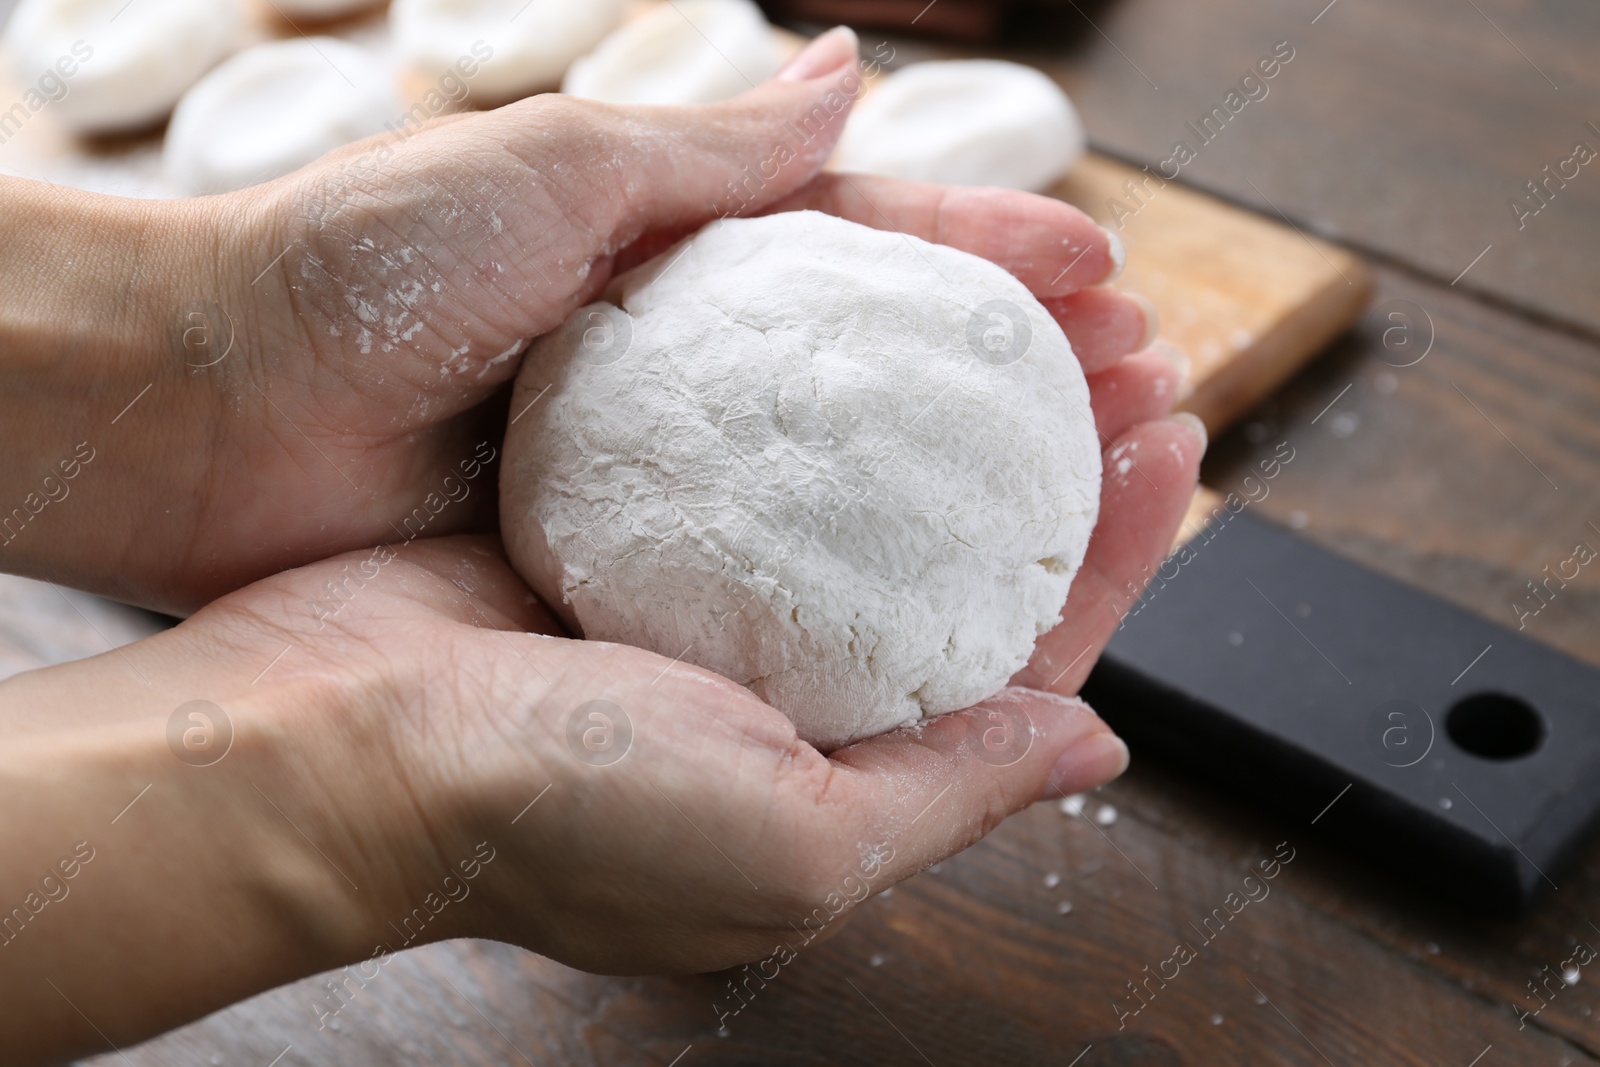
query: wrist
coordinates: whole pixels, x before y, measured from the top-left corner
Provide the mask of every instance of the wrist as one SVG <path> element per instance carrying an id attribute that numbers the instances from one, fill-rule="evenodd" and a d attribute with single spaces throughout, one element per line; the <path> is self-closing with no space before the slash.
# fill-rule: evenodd
<path id="1" fill-rule="evenodd" d="M 178 324 L 185 300 L 202 296 L 206 209 L 193 202 L 153 202 L 101 196 L 19 179 L 0 178 L 0 211 L 14 222 L 0 248 L 0 446 L 9 459 L 0 469 L 0 570 L 65 581 L 135 600 L 118 575 L 137 528 L 151 509 L 172 507 L 170 468 L 184 464 L 185 439 L 211 429 L 201 409 L 170 400 L 185 391 Z"/>
<path id="2" fill-rule="evenodd" d="M 80 386 L 117 369 L 148 374 L 153 341 L 159 338 L 171 314 L 173 284 L 184 274 L 194 210 L 193 202 L 140 200 L 99 195 L 23 179 L 0 177 L 0 201 L 13 224 L 0 248 L 0 275 L 8 295 L 0 308 L 0 370 L 49 388 L 74 379 Z"/>
<path id="3" fill-rule="evenodd" d="M 0 942 L 0 986 L 15 1009 L 0 1026 L 0 1060 L 26 1062 L 97 1049 L 102 1040 L 83 1021 L 83 1015 L 120 1046 L 335 963 L 326 931 L 356 909 L 317 871 L 315 849 L 284 821 L 258 812 L 267 802 L 251 794 L 251 780 L 270 793 L 281 793 L 269 767 L 251 757 L 248 736 L 236 737 L 230 776 L 181 763 L 165 743 L 165 717 L 143 714 L 88 729 L 36 732 L 8 746 L 0 765 L 6 820 L 0 887 L 11 922 Z M 38 981 L 48 972 L 77 1009 Z"/>
<path id="4" fill-rule="evenodd" d="M 195 642 L 176 631 L 99 659 L 24 675 L 0 686 L 0 723 L 9 740 L 0 756 L 0 809 L 8 813 L 0 838 L 0 912 L 25 909 L 0 938 L 0 991 L 16 1009 L 0 1018 L 0 1046 L 29 1050 L 40 1060 L 102 1047 L 92 1028 L 37 976 L 48 972 L 74 1003 L 117 1045 L 128 1044 L 275 986 L 370 955 L 379 915 L 392 911 L 389 864 L 403 854 L 394 799 L 353 779 L 351 753 L 325 731 L 304 731 L 283 709 L 338 720 L 348 689 L 303 678 L 249 688 L 237 662 L 210 671 L 195 659 L 206 650 L 214 662 L 218 641 Z M 227 707 L 226 724 L 203 705 L 174 716 L 199 691 Z M 183 732 L 210 729 L 213 747 L 185 745 Z"/>

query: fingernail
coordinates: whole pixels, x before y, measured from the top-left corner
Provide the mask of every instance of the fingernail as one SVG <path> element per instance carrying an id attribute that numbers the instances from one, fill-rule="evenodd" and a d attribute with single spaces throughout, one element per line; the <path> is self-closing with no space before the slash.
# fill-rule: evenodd
<path id="1" fill-rule="evenodd" d="M 1168 416 L 1168 420 L 1188 429 L 1196 439 L 1203 454 L 1208 446 L 1209 436 L 1203 421 L 1193 414 L 1188 412 L 1179 412 Z"/>
<path id="2" fill-rule="evenodd" d="M 1123 242 L 1119 236 L 1111 230 L 1102 228 L 1109 245 L 1109 252 L 1112 265 L 1110 271 L 1101 280 L 1101 284 L 1108 283 L 1121 275 L 1126 263 L 1126 250 Z"/>
<path id="3" fill-rule="evenodd" d="M 1097 730 L 1073 744 L 1060 756 L 1051 772 L 1045 798 L 1085 792 L 1119 777 L 1128 767 L 1130 758 L 1128 749 L 1123 741 L 1109 730 Z"/>
<path id="4" fill-rule="evenodd" d="M 842 24 L 817 37 L 785 66 L 776 77 L 781 81 L 807 81 L 835 73 L 859 58 L 859 41 L 854 31 Z"/>
<path id="5" fill-rule="evenodd" d="M 1124 295 L 1139 306 L 1144 316 L 1145 330 L 1135 351 L 1142 351 L 1152 347 L 1156 342 L 1160 327 L 1160 316 L 1156 305 L 1141 293 L 1125 291 Z"/>

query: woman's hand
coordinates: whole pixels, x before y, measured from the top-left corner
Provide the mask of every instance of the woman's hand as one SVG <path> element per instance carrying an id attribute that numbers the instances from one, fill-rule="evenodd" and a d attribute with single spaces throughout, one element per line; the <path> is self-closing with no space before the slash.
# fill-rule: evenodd
<path id="1" fill-rule="evenodd" d="M 265 575 L 362 546 L 494 527 L 492 475 L 478 477 L 501 445 L 507 391 L 526 343 L 596 296 L 611 276 L 716 216 L 811 207 L 970 250 L 1018 275 L 1057 315 L 1094 382 L 1097 412 L 1129 402 L 1139 414 L 1170 402 L 1181 372 L 1150 352 L 1107 369 L 1154 336 L 1147 306 L 1099 286 L 1120 268 L 1116 242 L 1078 211 L 1053 200 L 1007 191 L 942 188 L 820 172 L 862 83 L 848 30 L 821 37 L 782 76 L 714 107 L 626 108 L 542 95 L 491 113 L 441 118 L 399 140 L 390 134 L 349 147 L 288 178 L 230 196 L 166 204 L 132 203 L 12 181 L 0 187 L 39 226 L 0 255 L 0 274 L 15 275 L 18 306 L 0 316 L 0 429 L 21 461 L 0 475 L 0 566 L 180 613 Z M 71 480 L 56 467 L 78 455 Z"/>
<path id="2" fill-rule="evenodd" d="M 0 808 L 0 893 L 31 912 L 0 949 L 0 1042 L 23 1064 L 127 1045 L 267 988 L 329 968 L 359 964 L 340 981 L 371 980 L 386 953 L 461 935 L 508 940 L 580 968 L 615 973 L 702 971 L 759 959 L 770 969 L 838 930 L 858 901 L 971 844 L 1034 800 L 1089 789 L 1122 773 L 1127 750 L 1081 702 L 1015 687 L 974 708 L 824 754 L 798 740 L 789 721 L 738 685 L 636 648 L 565 639 L 489 538 L 456 537 L 379 547 L 279 575 L 222 598 L 170 632 L 85 662 L 24 674 L 0 685 Z M 1039 643 L 1040 686 L 1071 693 L 1117 623 L 1117 597 L 1160 561 L 1192 490 L 1203 441 L 1189 420 L 1142 421 L 1136 410 L 1101 404 L 1101 425 L 1115 450 L 1140 454 L 1141 477 L 1106 479 L 1100 525 L 1060 626 Z"/>
<path id="3" fill-rule="evenodd" d="M 700 970 L 767 956 L 836 930 L 851 903 L 969 844 L 1035 798 L 1088 788 L 1121 772 L 1126 750 L 1080 703 L 1016 688 L 975 709 L 824 755 L 797 741 L 787 720 L 729 682 L 641 651 L 544 635 L 554 625 L 487 539 L 435 538 L 491 518 L 488 468 L 504 415 L 495 405 L 522 343 L 592 297 L 607 275 L 718 213 L 813 207 L 969 249 L 1011 269 L 1056 312 L 1086 368 L 1108 462 L 1100 522 L 1061 624 L 1016 683 L 1071 694 L 1170 540 L 1192 491 L 1204 437 L 1191 420 L 1162 420 L 1183 372 L 1144 346 L 1151 326 L 1141 305 L 1094 286 L 1116 272 L 1114 243 L 1072 208 L 1025 194 L 931 188 L 816 171 L 847 104 L 853 41 L 833 36 L 781 81 L 718 108 L 627 111 L 554 99 L 442 122 L 400 143 L 374 179 L 340 183 L 342 200 L 319 200 L 317 177 L 354 164 L 371 144 L 256 192 L 182 205 L 128 205 L 19 187 L 42 225 L 0 251 L 0 274 L 36 264 L 43 282 L 0 319 L 5 352 L 2 432 L 72 454 L 85 439 L 95 455 L 0 539 L 5 565 L 180 608 L 280 567 L 379 540 L 395 543 L 269 578 L 223 598 L 171 632 L 88 662 L 24 675 L 2 685 L 0 888 L 31 914 L 0 951 L 0 1043 L 33 1060 L 134 1041 L 275 984 L 416 943 L 457 936 L 499 937 L 597 971 Z M 134 265 L 112 284 L 122 301 L 80 300 L 81 265 L 110 249 Z M 778 137 L 811 121 L 818 132 L 775 171 L 761 168 Z M 67 883 L 51 873 L 83 841 L 95 852 Z M 30 483 L 8 464 L 0 488 L 15 497 Z"/>

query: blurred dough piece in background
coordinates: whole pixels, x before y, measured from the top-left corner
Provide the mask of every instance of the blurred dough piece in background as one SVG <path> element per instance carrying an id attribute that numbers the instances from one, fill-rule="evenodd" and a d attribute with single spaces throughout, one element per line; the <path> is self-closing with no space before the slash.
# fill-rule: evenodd
<path id="1" fill-rule="evenodd" d="M 572 64 L 561 90 L 570 95 L 623 104 L 688 104 L 713 102 L 737 96 L 778 73 L 784 55 L 773 29 L 752 0 L 678 0 L 657 7 L 608 36 L 595 51 Z"/>
<path id="2" fill-rule="evenodd" d="M 166 136 L 163 168 L 174 189 L 185 196 L 227 192 L 285 175 L 344 145 L 382 131 L 386 124 L 399 122 L 407 106 L 391 71 L 363 48 L 329 37 L 289 39 L 258 45 L 237 54 L 204 77 L 179 103 Z"/>
<path id="3" fill-rule="evenodd" d="M 477 58 L 483 67 L 470 84 L 475 102 L 486 104 L 505 102 L 539 91 L 556 87 L 573 61 L 596 47 L 605 36 L 620 25 L 627 8 L 627 0 L 393 0 L 390 15 L 397 48 L 403 59 L 420 74 L 434 79 L 450 72 L 462 58 Z"/>
<path id="4" fill-rule="evenodd" d="M 244 23 L 238 0 L 52 0 L 20 0 L 6 26 L 5 47 L 12 73 L 22 85 L 38 88 L 48 99 L 57 122 L 80 135 L 144 129 L 163 120 L 186 90 L 241 43 Z M 53 74 L 62 91 L 56 96 L 45 86 Z"/>
<path id="5" fill-rule="evenodd" d="M 994 60 L 956 60 L 915 63 L 887 76 L 856 104 L 831 165 L 833 169 L 886 175 L 916 181 L 958 185 L 989 185 L 1032 191 L 1045 190 L 1068 172 L 1087 149 L 1083 125 L 1068 97 L 1050 78 L 1029 66 Z"/>

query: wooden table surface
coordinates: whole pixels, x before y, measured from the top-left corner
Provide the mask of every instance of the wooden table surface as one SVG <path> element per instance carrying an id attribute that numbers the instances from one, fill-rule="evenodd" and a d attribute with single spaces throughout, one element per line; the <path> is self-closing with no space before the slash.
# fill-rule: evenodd
<path id="1" fill-rule="evenodd" d="M 1600 848 L 1592 848 L 1534 913 L 1517 924 L 1482 921 L 1386 879 L 1279 812 L 1218 801 L 1136 757 L 1133 770 L 1089 800 L 1083 814 L 1117 816 L 1104 827 L 1045 805 L 1012 820 L 978 847 L 870 902 L 839 938 L 806 950 L 720 1035 L 713 1009 L 728 977 L 592 978 L 505 945 L 464 941 L 397 956 L 326 1030 L 317 1028 L 316 979 L 281 989 L 95 1065 L 678 1064 L 1180 1065 L 1185 1064 L 1411 1065 L 1600 1064 L 1600 975 L 1583 974 L 1522 1027 L 1528 980 L 1599 937 Z M 1126 0 L 1080 3 L 1027 30 L 1006 52 L 1050 68 L 1076 97 L 1097 148 L 1138 165 L 1155 164 L 1276 42 L 1290 41 L 1295 58 L 1182 173 L 1182 180 L 1355 249 L 1375 268 L 1379 293 L 1361 326 L 1217 443 L 1205 467 L 1206 482 L 1225 490 L 1284 439 L 1298 454 L 1259 509 L 1315 541 L 1506 625 L 1526 582 L 1584 541 L 1600 546 L 1600 165 L 1586 166 L 1519 227 L 1508 201 L 1584 141 L 1600 150 L 1600 8 L 1579 0 Z M 1120 1031 L 1112 1004 L 1284 840 L 1296 857 L 1256 903 Z M 1586 572 L 1529 624 L 1531 636 L 1600 663 L 1600 576 Z M 1434 338 L 1428 356 L 1411 367 L 1388 314 L 1401 309 Z M 897 41 L 903 58 L 930 52 L 928 45 Z"/>

